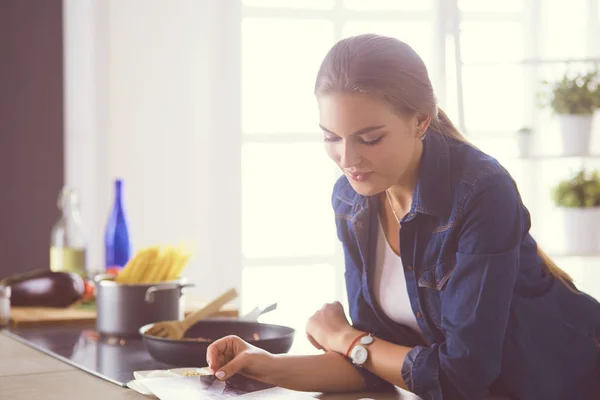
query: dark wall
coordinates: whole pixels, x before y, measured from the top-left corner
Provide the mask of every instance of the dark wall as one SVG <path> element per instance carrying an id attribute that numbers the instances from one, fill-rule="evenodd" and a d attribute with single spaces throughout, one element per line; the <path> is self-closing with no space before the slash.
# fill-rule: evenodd
<path id="1" fill-rule="evenodd" d="M 62 0 L 0 0 L 0 277 L 16 272 L 48 267 L 50 230 L 58 215 L 56 200 L 63 181 L 63 75 Z"/>

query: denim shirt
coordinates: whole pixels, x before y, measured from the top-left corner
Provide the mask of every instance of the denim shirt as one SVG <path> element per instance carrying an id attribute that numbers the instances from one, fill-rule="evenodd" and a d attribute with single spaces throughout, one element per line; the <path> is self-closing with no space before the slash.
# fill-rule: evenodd
<path id="1" fill-rule="evenodd" d="M 345 273 L 351 320 L 355 328 L 372 333 L 378 338 L 412 348 L 403 362 L 399 361 L 398 370 L 409 389 L 423 399 L 481 399 L 488 393 L 499 394 L 517 399 L 600 399 L 599 337 L 600 333 L 600 304 L 591 297 L 565 285 L 546 271 L 537 252 L 537 245 L 530 233 L 530 216 L 509 173 L 494 159 L 474 147 L 429 130 L 424 143 L 424 149 L 410 211 L 400 220 L 400 244 L 402 264 L 411 306 L 423 336 L 387 317 L 375 300 L 373 275 L 378 224 L 379 200 L 375 197 L 357 195 L 344 175 L 336 182 L 332 198 L 338 236 L 342 243 L 345 256 Z M 389 384 L 365 369 L 359 368 L 370 391 Z"/>

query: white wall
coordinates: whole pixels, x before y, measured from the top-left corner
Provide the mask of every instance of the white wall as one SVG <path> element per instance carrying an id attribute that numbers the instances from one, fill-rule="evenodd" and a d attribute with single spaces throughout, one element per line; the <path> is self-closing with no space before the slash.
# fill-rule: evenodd
<path id="1" fill-rule="evenodd" d="M 83 197 L 83 218 L 89 230 L 90 247 L 89 264 L 93 269 L 103 265 L 103 232 L 113 196 L 112 180 L 120 176 L 125 182 L 125 202 L 134 248 L 159 243 L 177 243 L 186 239 L 194 244 L 196 253 L 185 274 L 197 286 L 193 294 L 211 298 L 232 285 L 241 290 L 241 268 L 239 218 L 239 142 L 240 138 L 239 87 L 239 8 L 234 3 L 215 0 L 65 0 L 65 28 L 66 141 L 65 146 L 66 183 L 80 189 Z"/>

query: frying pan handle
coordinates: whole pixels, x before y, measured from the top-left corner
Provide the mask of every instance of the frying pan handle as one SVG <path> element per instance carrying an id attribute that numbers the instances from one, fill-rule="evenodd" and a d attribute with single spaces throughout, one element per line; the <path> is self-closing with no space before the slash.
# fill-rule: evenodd
<path id="1" fill-rule="evenodd" d="M 276 309 L 277 309 L 278 303 L 274 303 L 262 308 L 257 307 L 250 312 L 244 316 L 243 316 L 239 319 L 243 321 L 248 321 L 257 322 L 258 318 L 263 315 Z"/>
<path id="2" fill-rule="evenodd" d="M 179 290 L 181 296 L 183 292 L 183 288 L 187 287 L 191 287 L 196 286 L 192 283 L 187 283 L 183 284 L 175 283 L 170 283 L 166 284 L 155 285 L 150 287 L 146 290 L 145 297 L 145 301 L 148 303 L 153 303 L 155 299 L 155 293 L 159 291 L 170 290 L 174 289 Z"/>

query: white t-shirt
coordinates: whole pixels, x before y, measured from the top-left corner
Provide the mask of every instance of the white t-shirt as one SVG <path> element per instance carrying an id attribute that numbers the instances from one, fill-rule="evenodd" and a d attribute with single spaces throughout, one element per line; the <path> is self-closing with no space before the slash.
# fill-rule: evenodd
<path id="1" fill-rule="evenodd" d="M 397 323 L 408 326 L 420 334 L 421 332 L 415 316 L 411 308 L 409 296 L 407 290 L 402 260 L 393 250 L 389 244 L 386 237 L 380 219 L 379 224 L 376 253 L 376 262 L 374 289 L 376 299 L 384 312 L 389 318 Z"/>

